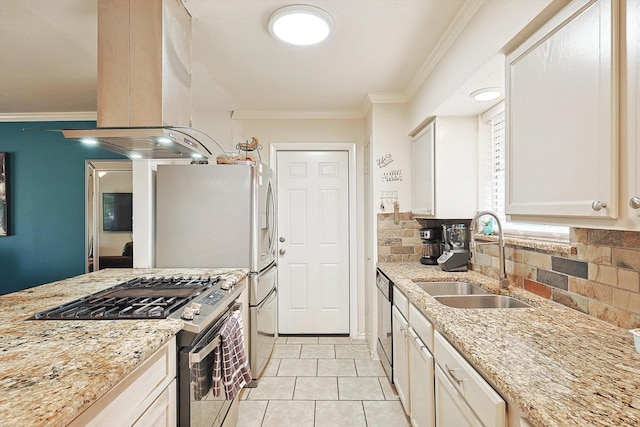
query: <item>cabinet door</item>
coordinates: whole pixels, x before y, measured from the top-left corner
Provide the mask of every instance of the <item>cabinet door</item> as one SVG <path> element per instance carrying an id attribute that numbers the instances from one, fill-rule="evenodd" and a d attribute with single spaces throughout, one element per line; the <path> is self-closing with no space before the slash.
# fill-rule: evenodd
<path id="1" fill-rule="evenodd" d="M 432 122 L 419 133 L 414 138 L 412 142 L 413 162 L 413 202 L 412 213 L 417 214 L 430 216 L 434 215 L 435 184 L 434 131 L 434 122 Z"/>
<path id="2" fill-rule="evenodd" d="M 410 413 L 409 386 L 409 381 L 408 358 L 406 336 L 408 328 L 408 323 L 396 307 L 392 307 L 392 323 L 393 337 L 392 346 L 393 360 L 393 381 L 405 411 L 408 416 Z"/>
<path id="3" fill-rule="evenodd" d="M 448 116 L 438 116 L 435 121 L 435 156 L 436 160 L 435 173 L 435 217 L 442 219 L 449 219 L 472 218 L 477 209 L 478 151 L 478 119 L 474 117 L 462 116 L 458 117 Z"/>
<path id="4" fill-rule="evenodd" d="M 507 57 L 506 123 L 507 129 L 507 213 L 511 215 L 616 218 L 618 214 L 618 72 L 617 57 L 617 0 L 576 0 L 571 3 Z"/>
<path id="5" fill-rule="evenodd" d="M 435 369 L 435 392 L 436 414 L 436 427 L 449 427 L 453 426 L 460 427 L 483 427 L 479 420 L 475 416 L 464 400 L 450 382 L 440 367 L 436 364 Z"/>
<path id="6" fill-rule="evenodd" d="M 626 161 L 628 189 L 626 193 L 620 198 L 624 208 L 629 210 L 629 216 L 637 221 L 640 221 L 640 0 L 626 0 L 626 31 L 627 89 L 622 93 L 626 93 L 626 117 L 627 139 L 626 143 L 627 155 L 620 157 Z"/>
<path id="7" fill-rule="evenodd" d="M 418 379 L 417 381 L 410 380 L 410 405 L 411 411 L 410 418 L 413 427 L 433 427 L 435 423 L 434 384 L 434 364 L 433 357 L 429 351 L 413 329 L 409 327 L 409 371 L 412 377 Z"/>
<path id="8" fill-rule="evenodd" d="M 157 427 L 169 427 L 176 426 L 177 422 L 177 410 L 176 387 L 176 382 L 175 379 L 173 381 L 147 409 L 143 415 L 138 419 L 134 425 L 134 427 L 156 426 Z"/>

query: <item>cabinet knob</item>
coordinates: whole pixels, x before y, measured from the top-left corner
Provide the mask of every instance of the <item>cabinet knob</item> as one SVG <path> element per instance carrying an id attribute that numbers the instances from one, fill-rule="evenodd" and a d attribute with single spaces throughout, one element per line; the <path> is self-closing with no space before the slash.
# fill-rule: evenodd
<path id="1" fill-rule="evenodd" d="M 592 209 L 595 211 L 599 211 L 603 208 L 607 208 L 607 203 L 604 203 L 598 200 L 595 200 L 592 204 Z"/>
<path id="2" fill-rule="evenodd" d="M 282 244 L 283 243 L 287 240 L 282 236 L 279 238 L 279 240 Z"/>
<path id="3" fill-rule="evenodd" d="M 286 250 L 284 249 L 280 249 L 279 252 L 280 255 L 283 256 L 286 254 Z"/>
<path id="4" fill-rule="evenodd" d="M 634 209 L 639 209 L 640 207 L 640 198 L 636 196 L 634 197 L 632 197 L 629 201 L 629 206 Z"/>

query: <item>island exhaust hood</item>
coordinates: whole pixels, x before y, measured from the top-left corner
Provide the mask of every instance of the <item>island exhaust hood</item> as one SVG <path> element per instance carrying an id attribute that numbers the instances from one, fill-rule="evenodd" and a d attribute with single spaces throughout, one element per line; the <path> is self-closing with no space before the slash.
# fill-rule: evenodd
<path id="1" fill-rule="evenodd" d="M 132 158 L 160 159 L 183 158 L 208 158 L 212 153 L 198 140 L 208 135 L 191 128 L 191 17 L 180 0 L 98 0 L 98 46 L 97 129 L 63 129 L 62 134 L 69 139 L 77 139 Z"/>

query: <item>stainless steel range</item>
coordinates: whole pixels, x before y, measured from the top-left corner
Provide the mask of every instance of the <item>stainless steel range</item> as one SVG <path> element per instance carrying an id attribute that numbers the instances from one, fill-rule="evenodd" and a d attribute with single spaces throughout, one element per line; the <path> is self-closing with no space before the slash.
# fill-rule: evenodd
<path id="1" fill-rule="evenodd" d="M 195 427 L 204 426 L 234 426 L 237 419 L 238 399 L 228 400 L 222 391 L 221 396 L 214 396 L 211 383 L 213 365 L 212 360 L 214 350 L 220 343 L 220 329 L 233 312 L 243 308 L 238 300 L 245 287 L 244 283 L 236 284 L 218 276 L 213 278 L 203 277 L 144 277 L 132 279 L 96 293 L 35 314 L 31 319 L 36 320 L 99 320 L 154 319 L 172 318 L 182 320 L 184 325 L 177 338 L 178 425 Z"/>

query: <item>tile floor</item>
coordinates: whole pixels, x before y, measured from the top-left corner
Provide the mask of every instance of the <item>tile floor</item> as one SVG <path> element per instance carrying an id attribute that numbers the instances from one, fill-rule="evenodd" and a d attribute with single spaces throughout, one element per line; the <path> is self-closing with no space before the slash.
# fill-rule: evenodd
<path id="1" fill-rule="evenodd" d="M 314 427 L 404 427 L 410 425 L 399 400 L 388 380 L 379 361 L 372 360 L 365 341 L 356 340 L 352 342 L 347 337 L 281 337 L 277 341 L 272 358 L 257 388 L 244 390 L 241 395 L 239 419 L 237 427 L 305 426 Z"/>

